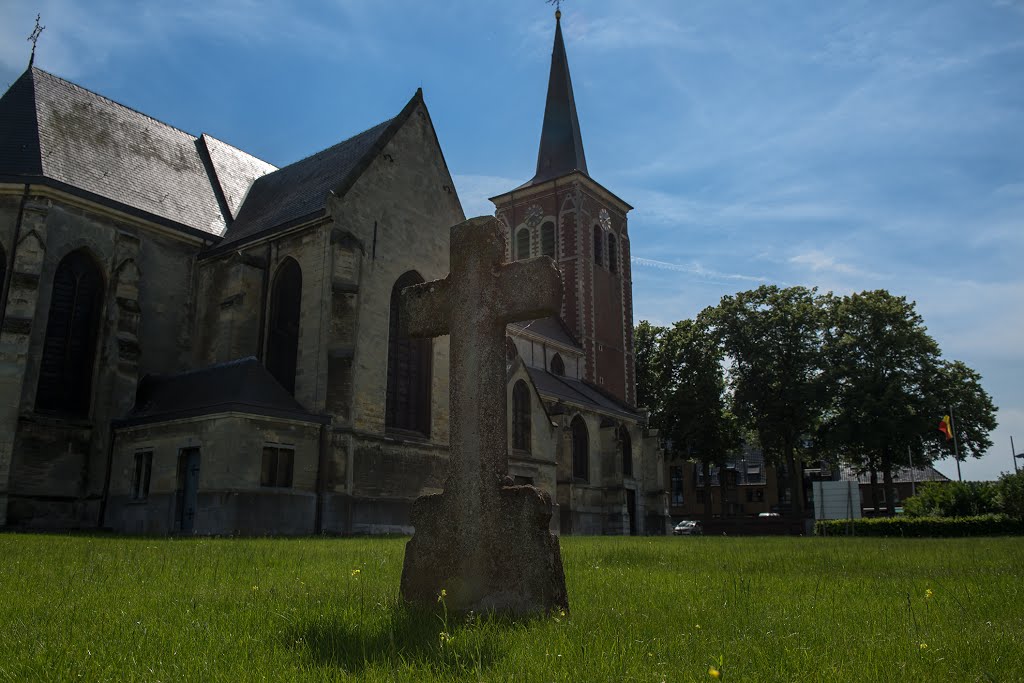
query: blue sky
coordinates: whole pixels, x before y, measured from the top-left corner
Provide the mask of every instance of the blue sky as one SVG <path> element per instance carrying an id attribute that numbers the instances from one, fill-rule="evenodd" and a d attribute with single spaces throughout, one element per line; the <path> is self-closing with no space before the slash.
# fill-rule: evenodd
<path id="1" fill-rule="evenodd" d="M 566 0 L 563 23 L 590 175 L 636 207 L 630 216 L 636 318 L 663 324 L 690 317 L 725 294 L 767 283 L 808 285 L 843 293 L 883 287 L 914 300 L 946 357 L 964 361 L 979 371 L 999 410 L 994 449 L 982 460 L 964 464 L 965 478 L 992 478 L 1011 468 L 1010 436 L 1024 446 L 1024 0 L 756 3 L 724 0 Z M 541 1 L 339 0 L 303 3 L 213 0 L 152 3 L 0 0 L 0 87 L 6 88 L 26 67 L 35 12 L 47 27 L 39 43 L 36 65 L 192 133 L 207 132 L 279 166 L 301 158 L 395 115 L 421 86 L 468 216 L 493 212 L 485 198 L 520 184 L 534 174 L 553 30 L 552 10 Z M 939 469 L 956 476 L 949 461 Z"/>

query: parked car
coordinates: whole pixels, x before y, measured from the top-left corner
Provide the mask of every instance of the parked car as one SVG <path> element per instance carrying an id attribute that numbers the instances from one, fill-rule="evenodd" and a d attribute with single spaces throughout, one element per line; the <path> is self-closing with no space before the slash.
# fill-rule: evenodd
<path id="1" fill-rule="evenodd" d="M 701 535 L 703 532 L 702 524 L 698 521 L 683 520 L 676 525 L 673 530 L 673 535 Z"/>

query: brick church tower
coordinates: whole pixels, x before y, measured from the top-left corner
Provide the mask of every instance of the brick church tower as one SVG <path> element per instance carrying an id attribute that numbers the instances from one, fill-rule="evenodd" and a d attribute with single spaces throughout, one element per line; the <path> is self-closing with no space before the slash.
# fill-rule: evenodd
<path id="1" fill-rule="evenodd" d="M 576 375 L 633 408 L 636 402 L 632 331 L 632 295 L 627 213 L 632 207 L 592 178 L 588 172 L 560 22 L 560 12 L 556 12 L 556 24 L 552 60 L 535 177 L 517 188 L 492 198 L 498 219 L 509 229 L 510 260 L 542 255 L 553 257 L 563 273 L 564 292 L 560 319 L 583 350 L 582 366 Z"/>

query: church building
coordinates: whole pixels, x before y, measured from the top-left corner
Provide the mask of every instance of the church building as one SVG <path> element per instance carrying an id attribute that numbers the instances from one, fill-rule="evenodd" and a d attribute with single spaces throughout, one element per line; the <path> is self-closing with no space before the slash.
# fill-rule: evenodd
<path id="1" fill-rule="evenodd" d="M 448 274 L 449 228 L 465 217 L 421 91 L 417 91 L 395 117 L 298 162 L 277 168 L 205 133 L 196 137 L 31 66 L 0 100 L 0 527 L 49 529 L 104 528 L 126 533 L 232 534 L 408 533 L 411 501 L 442 488 L 448 460 L 448 340 L 399 337 L 397 294 L 405 287 Z M 508 259 L 551 255 L 564 275 L 561 315 L 508 326 L 508 472 L 515 482 L 533 484 L 552 495 L 554 531 L 588 534 L 666 533 L 668 504 L 661 451 L 636 408 L 627 204 L 588 175 L 560 23 L 558 18 L 536 173 L 530 181 L 493 199 L 497 218 L 508 231 Z"/>

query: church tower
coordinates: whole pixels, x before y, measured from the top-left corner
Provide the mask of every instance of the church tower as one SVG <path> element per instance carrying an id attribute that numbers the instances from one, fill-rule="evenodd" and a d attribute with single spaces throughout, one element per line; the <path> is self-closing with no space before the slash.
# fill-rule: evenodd
<path id="1" fill-rule="evenodd" d="M 555 259 L 563 275 L 564 292 L 560 318 L 563 325 L 572 333 L 584 352 L 579 376 L 632 408 L 636 402 L 632 331 L 632 295 L 627 213 L 632 207 L 589 176 L 560 22 L 561 13 L 557 11 L 552 59 L 536 171 L 532 179 L 513 190 L 491 198 L 496 207 L 496 215 L 509 232 L 509 260 L 548 255 Z"/>

